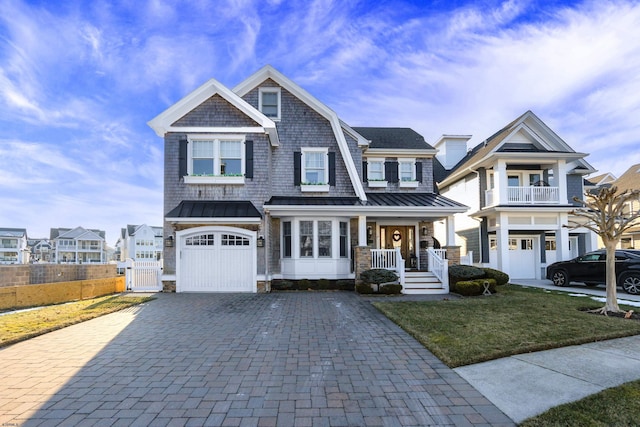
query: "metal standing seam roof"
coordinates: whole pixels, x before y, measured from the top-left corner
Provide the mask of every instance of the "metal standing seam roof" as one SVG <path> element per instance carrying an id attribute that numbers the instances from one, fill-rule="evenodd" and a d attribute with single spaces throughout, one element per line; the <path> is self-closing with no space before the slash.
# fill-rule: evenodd
<path id="1" fill-rule="evenodd" d="M 399 207 L 452 208 L 466 208 L 467 206 L 437 194 L 433 193 L 366 193 L 367 197 L 367 201 L 363 203 L 356 197 L 298 197 L 274 196 L 264 205 L 287 206 L 356 206 Z"/>
<path id="2" fill-rule="evenodd" d="M 249 201 L 182 201 L 178 206 L 166 214 L 166 218 L 261 218 L 262 216 L 253 204 Z"/>

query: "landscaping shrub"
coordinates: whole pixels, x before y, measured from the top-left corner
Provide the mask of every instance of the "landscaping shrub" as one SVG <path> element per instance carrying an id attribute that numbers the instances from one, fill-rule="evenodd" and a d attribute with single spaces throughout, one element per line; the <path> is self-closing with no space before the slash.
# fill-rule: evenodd
<path id="1" fill-rule="evenodd" d="M 310 280 L 306 279 L 300 279 L 302 280 L 298 280 L 296 284 L 296 288 L 299 290 L 305 290 L 309 289 L 311 284 Z"/>
<path id="2" fill-rule="evenodd" d="M 482 294 L 483 286 L 478 282 L 474 280 L 461 280 L 456 283 L 455 291 L 459 294 L 465 296 L 476 296 Z"/>
<path id="3" fill-rule="evenodd" d="M 483 269 L 467 265 L 456 265 L 458 264 L 449 266 L 448 271 L 450 289 L 457 292 L 456 287 L 458 282 L 463 281 L 467 281 L 481 278 L 485 277 L 485 273 Z"/>
<path id="4" fill-rule="evenodd" d="M 331 282 L 327 279 L 319 279 L 317 282 L 317 289 L 320 290 L 326 290 L 331 289 Z"/>
<path id="5" fill-rule="evenodd" d="M 382 269 L 372 269 L 364 271 L 360 274 L 360 279 L 364 282 L 370 284 L 379 284 L 384 283 L 393 282 L 398 280 L 398 276 L 393 272 L 388 270 Z"/>
<path id="6" fill-rule="evenodd" d="M 336 282 L 336 286 L 338 290 L 351 291 L 353 291 L 355 286 L 354 281 L 355 280 L 350 280 L 342 279 L 344 280 L 339 280 Z"/>
<path id="7" fill-rule="evenodd" d="M 499 270 L 494 269 L 490 268 L 483 268 L 485 275 L 486 278 L 495 279 L 497 285 L 500 286 L 507 284 L 509 281 L 509 275 Z"/>
<path id="8" fill-rule="evenodd" d="M 383 294 L 391 295 L 392 294 L 400 294 L 402 290 L 402 285 L 398 284 L 389 284 L 387 285 L 381 286 L 378 292 L 378 293 Z"/>
<path id="9" fill-rule="evenodd" d="M 274 290 L 290 290 L 295 289 L 294 284 L 292 281 L 286 280 L 273 280 L 271 285 L 271 289 Z"/>
<path id="10" fill-rule="evenodd" d="M 484 291 L 484 282 L 489 282 L 489 289 L 491 293 L 496 293 L 496 280 L 488 278 L 483 278 L 481 279 L 469 280 L 465 280 L 457 282 L 455 290 L 458 294 L 465 296 L 475 296 L 482 295 Z"/>
<path id="11" fill-rule="evenodd" d="M 355 287 L 356 291 L 361 294 L 372 294 L 374 293 L 373 289 L 370 284 L 366 283 L 356 284 Z"/>

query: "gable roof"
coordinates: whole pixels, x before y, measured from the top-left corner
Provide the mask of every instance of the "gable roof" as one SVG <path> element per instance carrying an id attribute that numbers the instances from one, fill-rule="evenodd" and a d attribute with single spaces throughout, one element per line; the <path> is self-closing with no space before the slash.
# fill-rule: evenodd
<path id="1" fill-rule="evenodd" d="M 525 154 L 529 158 L 538 158 L 542 160 L 552 158 L 563 158 L 569 161 L 576 161 L 574 170 L 585 175 L 596 170 L 583 159 L 587 154 L 576 152 L 562 139 L 531 111 L 527 111 L 485 140 L 470 150 L 447 174 L 439 185 L 447 185 L 486 164 L 493 163 L 495 158 L 511 158 Z M 531 138 L 532 144 L 508 143 L 510 137 L 521 131 Z"/>
<path id="2" fill-rule="evenodd" d="M 238 132 L 244 133 L 251 132 L 265 132 L 269 135 L 270 141 L 273 146 L 279 145 L 279 140 L 275 123 L 236 94 L 216 80 L 212 78 L 158 115 L 147 123 L 161 138 L 168 132 Z M 237 128 L 229 127 L 197 128 L 174 126 L 175 122 L 216 94 L 224 99 L 259 125 L 254 128 L 248 127 Z"/>
<path id="3" fill-rule="evenodd" d="M 613 174 L 609 173 L 603 173 L 605 174 L 600 174 L 596 176 L 587 178 L 585 179 L 590 185 L 599 186 L 606 184 L 609 184 L 616 180 L 616 178 Z"/>
<path id="4" fill-rule="evenodd" d="M 73 229 L 67 228 L 52 228 L 50 231 L 50 239 L 63 238 L 81 240 L 105 240 L 105 231 L 94 229 L 85 229 L 82 227 L 77 227 Z"/>
<path id="5" fill-rule="evenodd" d="M 158 226 L 149 226 L 146 224 L 138 225 L 134 225 L 128 224 L 126 230 L 122 229 L 123 237 L 125 237 L 124 233 L 126 231 L 127 235 L 132 236 L 139 232 L 141 229 L 148 228 L 153 232 L 156 237 L 163 237 L 163 228 Z"/>
<path id="6" fill-rule="evenodd" d="M 620 192 L 627 190 L 640 190 L 640 163 L 632 166 L 626 171 L 617 179 L 610 184 L 616 186 Z"/>
<path id="7" fill-rule="evenodd" d="M 323 117 L 328 120 L 331 126 L 355 192 L 361 200 L 366 200 L 366 196 L 356 167 L 351 156 L 347 142 L 343 132 L 343 124 L 339 119 L 336 113 L 308 92 L 278 71 L 270 65 L 266 65 L 236 86 L 232 91 L 240 97 L 242 97 L 266 80 L 271 79 L 283 88 L 302 101 Z"/>
<path id="8" fill-rule="evenodd" d="M 365 138 L 370 141 L 369 145 L 369 149 L 397 150 L 429 150 L 434 156 L 436 152 L 433 146 L 427 143 L 422 135 L 410 128 L 388 127 L 353 127 L 353 129 Z"/>

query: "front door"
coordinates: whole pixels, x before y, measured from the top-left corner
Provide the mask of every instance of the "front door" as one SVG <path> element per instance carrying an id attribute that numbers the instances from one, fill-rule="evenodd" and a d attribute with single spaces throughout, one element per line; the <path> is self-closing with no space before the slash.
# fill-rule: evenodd
<path id="1" fill-rule="evenodd" d="M 382 249 L 392 249 L 399 248 L 402 256 L 405 262 L 405 268 L 415 268 L 415 240 L 414 236 L 415 232 L 415 228 L 411 226 L 380 226 L 380 240 Z"/>

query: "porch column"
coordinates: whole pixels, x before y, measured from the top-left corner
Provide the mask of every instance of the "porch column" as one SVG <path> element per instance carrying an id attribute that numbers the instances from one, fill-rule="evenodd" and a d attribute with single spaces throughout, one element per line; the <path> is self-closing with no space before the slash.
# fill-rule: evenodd
<path id="1" fill-rule="evenodd" d="M 554 170 L 554 179 L 559 190 L 559 199 L 560 203 L 566 203 L 573 204 L 573 201 L 568 199 L 567 184 L 567 167 L 565 159 L 559 159 Z"/>
<path id="2" fill-rule="evenodd" d="M 568 213 L 561 213 L 559 216 L 559 226 L 555 233 L 556 235 L 556 261 L 569 260 L 571 257 L 571 253 L 569 247 L 569 231 L 567 227 L 563 227 L 562 224 L 567 224 L 568 220 Z M 565 196 L 566 198 L 566 191 Z"/>
<path id="3" fill-rule="evenodd" d="M 508 185 L 506 161 L 502 159 L 499 159 L 495 167 L 494 172 L 494 197 L 493 195 L 494 204 L 501 205 L 507 204 L 507 187 Z M 497 199 L 495 193 L 497 190 Z"/>
<path id="4" fill-rule="evenodd" d="M 446 246 L 452 246 L 456 245 L 455 224 L 454 216 L 452 215 L 446 217 Z"/>
<path id="5" fill-rule="evenodd" d="M 497 269 L 510 275 L 509 244 L 509 231 L 507 221 L 507 214 L 501 213 L 498 218 L 499 223 L 496 231 L 497 245 L 498 246 L 497 251 Z"/>
<path id="6" fill-rule="evenodd" d="M 367 246 L 367 225 L 366 216 L 362 215 L 358 215 L 358 246 L 365 247 Z"/>
<path id="7" fill-rule="evenodd" d="M 598 239 L 598 235 L 594 232 L 590 230 L 588 230 L 585 236 L 586 252 L 597 250 L 599 246 Z"/>

